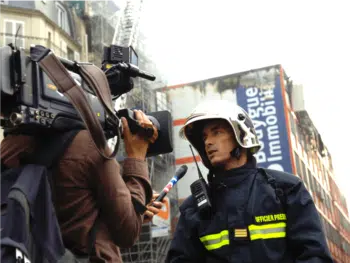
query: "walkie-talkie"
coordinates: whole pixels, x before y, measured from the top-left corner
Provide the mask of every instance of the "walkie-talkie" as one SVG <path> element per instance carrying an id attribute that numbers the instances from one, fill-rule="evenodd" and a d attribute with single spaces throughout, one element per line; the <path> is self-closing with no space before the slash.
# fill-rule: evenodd
<path id="1" fill-rule="evenodd" d="M 195 162 L 197 167 L 199 178 L 194 182 L 190 185 L 191 192 L 193 197 L 195 198 L 198 209 L 200 213 L 207 213 L 210 211 L 211 207 L 211 203 L 210 198 L 208 192 L 208 186 L 205 180 L 202 175 L 197 162 L 191 145 L 190 144 L 190 148 Z"/>

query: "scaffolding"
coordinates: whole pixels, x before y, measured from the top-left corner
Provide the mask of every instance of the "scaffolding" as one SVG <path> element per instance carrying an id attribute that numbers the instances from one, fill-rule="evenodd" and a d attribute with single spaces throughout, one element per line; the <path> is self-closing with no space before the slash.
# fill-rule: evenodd
<path id="1" fill-rule="evenodd" d="M 122 15 L 119 17 L 118 24 L 115 29 L 115 33 L 112 41 L 118 45 L 125 46 L 133 46 L 137 45 L 139 29 L 140 13 L 141 15 L 143 0 L 126 0 L 123 4 L 122 9 L 123 7 Z"/>
<path id="2" fill-rule="evenodd" d="M 124 263 L 141 262 L 147 263 L 164 262 L 166 253 L 168 251 L 171 239 L 171 231 L 166 235 L 162 237 L 152 237 L 152 229 L 153 227 L 151 223 L 143 225 L 141 235 L 139 240 L 131 249 L 122 249 L 121 251 Z M 152 84 L 149 81 L 139 80 L 135 82 L 135 87 L 126 97 L 125 102 L 125 106 L 129 108 L 136 108 L 140 109 L 146 113 L 162 110 L 171 110 L 171 105 L 167 101 L 157 95 L 155 91 L 151 89 Z M 154 156 L 148 159 L 149 172 L 153 190 L 160 192 L 172 177 L 175 171 L 175 158 L 173 153 Z M 170 212 L 171 210 L 170 222 L 173 222 L 173 220 L 178 211 L 178 206 L 177 202 L 178 198 L 177 189 L 175 186 L 168 194 L 167 196 L 170 202 Z M 169 229 L 171 229 L 171 225 L 170 223 Z"/>
<path id="3" fill-rule="evenodd" d="M 111 44 L 115 44 L 115 35 L 119 34 L 120 25 L 120 21 L 124 14 L 124 0 L 116 1 L 105 0 L 93 1 L 67 1 L 68 5 L 76 10 L 75 12 L 81 17 L 85 24 L 88 37 L 88 61 L 100 67 L 103 56 L 103 50 L 105 46 L 110 46 Z"/>
<path id="4" fill-rule="evenodd" d="M 158 88 L 166 85 L 160 73 L 147 52 L 147 47 L 144 42 L 144 37 L 140 29 L 139 25 L 143 2 L 142 0 L 125 0 L 118 6 L 119 10 L 113 17 L 114 29 L 112 44 L 123 46 L 133 46 L 139 58 L 138 67 L 157 76 L 157 81 L 154 82 L 138 78 L 134 79 L 134 86 L 133 90 L 124 95 L 117 101 L 116 109 L 122 108 L 139 109 L 146 113 L 165 110 L 171 111 L 171 106 L 164 94 L 154 91 Z M 170 245 L 171 238 L 171 222 L 170 224 L 168 233 L 163 234 L 163 236 L 155 237 L 152 233 L 155 226 L 150 223 L 143 225 L 140 238 L 134 246 L 128 249 L 121 249 L 122 258 L 125 263 L 130 262 L 139 262 L 148 263 L 163 262 Z M 147 158 L 149 172 L 153 190 L 160 192 L 175 173 L 175 158 L 173 153 L 169 153 Z M 168 194 L 171 214 L 169 218 L 172 223 L 178 212 L 178 197 L 176 185 Z M 95 17 L 92 21 L 91 29 L 99 30 L 101 21 L 108 21 L 108 17 L 103 19 Z M 118 161 L 122 163 L 125 156 L 122 140 L 121 147 L 117 157 Z M 100 46 L 95 44 L 96 50 L 93 56 L 99 56 Z M 99 5 L 95 3 L 96 7 L 104 8 L 108 5 L 105 3 Z M 94 11 L 101 16 L 105 13 L 103 12 Z M 96 36 L 100 37 L 100 33 L 96 33 Z"/>

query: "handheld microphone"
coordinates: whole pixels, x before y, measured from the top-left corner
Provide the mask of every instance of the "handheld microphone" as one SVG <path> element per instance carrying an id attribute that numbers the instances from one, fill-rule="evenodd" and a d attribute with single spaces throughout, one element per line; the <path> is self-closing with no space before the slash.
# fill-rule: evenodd
<path id="1" fill-rule="evenodd" d="M 187 165 L 182 165 L 175 173 L 174 177 L 172 178 L 164 188 L 160 194 L 155 200 L 156 201 L 162 201 L 163 199 L 174 185 L 185 175 L 188 169 Z"/>

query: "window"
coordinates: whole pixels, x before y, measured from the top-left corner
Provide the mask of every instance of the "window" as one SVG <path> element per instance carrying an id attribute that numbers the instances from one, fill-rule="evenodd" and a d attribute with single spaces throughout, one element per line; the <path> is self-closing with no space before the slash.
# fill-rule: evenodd
<path id="1" fill-rule="evenodd" d="M 60 52 L 59 52 L 61 57 L 68 59 L 67 58 L 67 45 L 64 41 L 60 40 Z"/>
<path id="2" fill-rule="evenodd" d="M 79 53 L 75 51 L 74 51 L 68 47 L 67 48 L 68 59 L 72 61 L 76 61 L 79 62 L 80 60 L 80 53 Z"/>
<path id="3" fill-rule="evenodd" d="M 307 169 L 306 172 L 306 176 L 305 180 L 308 187 L 310 188 L 310 178 L 312 175 L 309 169 Z"/>
<path id="4" fill-rule="evenodd" d="M 4 39 L 5 45 L 9 44 L 10 43 L 16 44 L 16 46 L 20 48 L 24 48 L 24 22 L 20 21 L 10 20 L 6 20 L 5 18 L 4 23 L 4 33 L 5 31 Z M 15 37 L 16 35 L 17 33 L 17 37 Z"/>
<path id="5" fill-rule="evenodd" d="M 48 32 L 48 45 L 47 43 L 48 48 L 51 48 L 52 43 L 51 32 Z"/>
<path id="6" fill-rule="evenodd" d="M 300 160 L 298 159 L 300 159 L 298 155 L 296 153 L 295 156 L 295 162 L 298 176 L 301 177 L 302 174 L 300 164 Z"/>
<path id="7" fill-rule="evenodd" d="M 72 50 L 68 47 L 67 46 L 67 51 L 68 59 L 72 61 L 74 60 L 74 51 Z"/>
<path id="8" fill-rule="evenodd" d="M 305 182 L 306 174 L 306 170 L 305 165 L 303 160 L 301 160 L 302 172 L 302 178 Z"/>
<path id="9" fill-rule="evenodd" d="M 157 109 L 158 111 L 162 110 L 166 110 L 167 108 L 167 97 L 165 92 L 158 92 L 156 93 Z"/>
<path id="10" fill-rule="evenodd" d="M 310 183 L 310 187 L 312 192 L 315 193 L 316 191 L 315 179 L 313 175 L 309 176 L 311 177 L 310 180 L 311 178 Z"/>
<path id="11" fill-rule="evenodd" d="M 289 112 L 289 116 L 291 127 L 292 132 L 295 136 L 297 134 L 295 121 L 291 112 Z"/>
<path id="12" fill-rule="evenodd" d="M 65 9 L 61 5 L 57 3 L 56 7 L 57 9 L 58 18 L 57 23 L 59 27 L 63 28 L 64 26 Z"/>
<path id="13" fill-rule="evenodd" d="M 78 62 L 80 62 L 80 53 L 79 53 L 75 51 L 74 52 L 74 60 Z"/>

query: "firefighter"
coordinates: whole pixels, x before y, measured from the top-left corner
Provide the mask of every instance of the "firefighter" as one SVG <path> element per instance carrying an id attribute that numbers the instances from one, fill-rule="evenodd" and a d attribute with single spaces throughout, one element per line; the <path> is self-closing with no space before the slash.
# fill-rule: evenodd
<path id="1" fill-rule="evenodd" d="M 294 262 L 333 262 L 321 224 L 320 218 L 312 198 L 302 182 L 297 176 L 279 171 L 257 168 L 256 160 L 253 154 L 257 153 L 261 147 L 252 121 L 246 112 L 240 107 L 227 101 L 220 100 L 204 102 L 198 105 L 189 117 L 180 131 L 180 136 L 185 137 L 198 152 L 204 165 L 208 168 L 208 193 L 211 205 L 209 212 L 203 213 L 199 210 L 196 199 L 191 195 L 183 203 L 180 208 L 181 213 L 166 260 L 167 263 L 209 262 L 257 262 L 261 263 Z"/>

